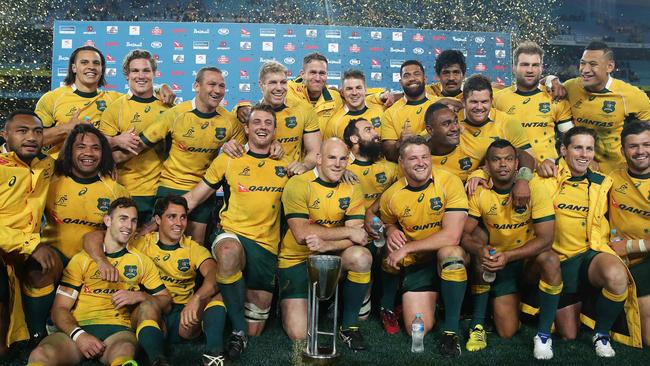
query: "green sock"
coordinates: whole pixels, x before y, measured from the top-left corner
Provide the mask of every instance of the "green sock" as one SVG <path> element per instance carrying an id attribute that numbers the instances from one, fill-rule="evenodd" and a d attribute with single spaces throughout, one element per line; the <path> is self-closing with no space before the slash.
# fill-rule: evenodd
<path id="1" fill-rule="evenodd" d="M 245 294 L 246 286 L 243 277 L 234 282 L 227 284 L 219 283 L 219 287 L 222 295 L 229 319 L 231 320 L 233 331 L 237 332 L 240 331 L 246 332 L 246 324 L 244 310 Z"/>
<path id="2" fill-rule="evenodd" d="M 596 301 L 595 328 L 595 333 L 608 334 L 613 324 L 621 312 L 624 308 L 626 294 L 620 295 L 616 295 L 612 294 L 603 288 Z"/>
<path id="3" fill-rule="evenodd" d="M 382 288 L 381 305 L 382 308 L 388 310 L 393 311 L 395 307 L 395 301 L 396 295 L 398 291 L 399 286 L 400 278 L 399 274 L 392 274 L 382 270 L 381 273 L 381 284 Z"/>
<path id="4" fill-rule="evenodd" d="M 471 289 L 473 305 L 473 313 L 472 320 L 470 325 L 470 329 L 473 329 L 477 325 L 485 325 L 485 320 L 490 291 L 490 285 L 472 285 Z"/>
<path id="5" fill-rule="evenodd" d="M 25 316 L 25 320 L 30 334 L 30 336 L 38 333 L 46 335 L 46 322 L 48 317 L 54 300 L 55 294 L 54 288 L 51 284 L 52 290 L 44 296 L 32 297 L 22 292 L 22 297 L 23 311 Z"/>
<path id="6" fill-rule="evenodd" d="M 467 284 L 467 275 L 464 265 L 460 268 L 451 269 L 451 265 L 441 271 L 441 293 L 445 310 L 444 328 L 441 330 L 457 333 L 459 332 L 460 312 Z"/>
<path id="7" fill-rule="evenodd" d="M 348 278 L 344 281 L 343 292 L 344 303 L 342 321 L 342 328 L 349 328 L 357 325 L 359 312 L 366 294 L 370 286 L 370 283 L 358 283 L 350 280 L 348 274 Z"/>
<path id="8" fill-rule="evenodd" d="M 152 320 L 145 320 L 137 327 L 136 336 L 139 344 L 146 354 L 150 362 L 151 362 L 164 357 L 164 349 L 165 339 L 163 333 L 156 322 Z"/>
<path id="9" fill-rule="evenodd" d="M 539 298 L 540 312 L 538 322 L 538 332 L 546 334 L 551 334 L 551 327 L 554 320 L 559 302 L 563 284 L 554 286 L 546 283 L 542 280 L 539 281 Z"/>
<path id="10" fill-rule="evenodd" d="M 215 305 L 207 307 L 204 312 L 202 324 L 204 333 L 206 337 L 206 350 L 211 353 L 219 353 L 223 352 L 223 336 L 226 318 L 226 308 L 222 305 Z"/>

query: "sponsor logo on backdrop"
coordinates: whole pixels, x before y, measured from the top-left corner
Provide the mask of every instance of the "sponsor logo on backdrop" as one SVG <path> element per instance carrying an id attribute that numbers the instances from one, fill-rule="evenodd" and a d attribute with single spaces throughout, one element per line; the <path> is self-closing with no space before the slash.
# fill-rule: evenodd
<path id="1" fill-rule="evenodd" d="M 505 81 L 499 77 L 497 75 L 496 79 L 496 83 L 501 85 L 505 85 Z"/>
<path id="2" fill-rule="evenodd" d="M 424 49 L 420 47 L 418 47 L 413 49 L 413 53 L 417 55 L 421 55 L 424 54 Z"/>
<path id="3" fill-rule="evenodd" d="M 220 64 L 227 64 L 229 63 L 229 59 L 228 57 L 224 55 L 220 55 L 217 59 L 217 63 Z"/>
<path id="4" fill-rule="evenodd" d="M 341 78 L 341 72 L 339 71 L 328 71 L 327 75 L 327 79 L 330 80 L 340 80 Z"/>
<path id="5" fill-rule="evenodd" d="M 406 49 L 404 48 L 395 48 L 391 47 L 390 50 L 391 53 L 405 53 L 406 51 Z"/>
<path id="6" fill-rule="evenodd" d="M 354 30 L 348 38 L 351 39 L 361 39 L 360 33 L 359 33 L 355 31 Z"/>
<path id="7" fill-rule="evenodd" d="M 153 35 L 163 35 L 163 31 L 162 28 L 158 27 L 159 26 L 154 26 L 151 31 L 150 33 Z"/>
<path id="8" fill-rule="evenodd" d="M 187 33 L 187 29 L 183 28 L 174 28 L 173 30 L 172 28 L 172 33 L 176 34 L 181 33 Z"/>
<path id="9" fill-rule="evenodd" d="M 243 50 L 247 51 L 252 49 L 252 42 L 250 41 L 240 41 L 240 50 Z"/>
<path id="10" fill-rule="evenodd" d="M 446 40 L 446 36 L 444 35 L 434 35 L 433 38 L 434 41 L 442 41 Z"/>
<path id="11" fill-rule="evenodd" d="M 504 42 L 500 37 L 496 36 L 495 37 L 495 42 L 496 46 L 503 47 L 504 47 L 505 43 Z"/>
<path id="12" fill-rule="evenodd" d="M 403 32 L 392 32 L 392 40 L 395 41 L 402 41 L 403 39 Z"/>
<path id="13" fill-rule="evenodd" d="M 96 30 L 95 32 L 94 27 L 89 25 L 90 26 L 87 26 L 85 31 L 82 33 L 88 35 L 92 35 L 96 34 Z"/>
<path id="14" fill-rule="evenodd" d="M 452 36 L 452 40 L 456 42 L 466 42 L 467 40 L 467 38 L 465 37 L 458 37 Z"/>
<path id="15" fill-rule="evenodd" d="M 341 38 L 341 31 L 339 30 L 326 30 L 325 33 L 325 38 L 337 38 L 335 39 Z"/>
<path id="16" fill-rule="evenodd" d="M 219 50 L 230 50 L 230 48 L 225 41 L 220 41 L 219 44 L 220 45 L 216 48 Z"/>
<path id="17" fill-rule="evenodd" d="M 177 41 L 173 41 L 173 46 L 175 50 L 183 50 L 183 47 L 182 43 L 181 43 Z"/>
<path id="18" fill-rule="evenodd" d="M 244 80 L 248 80 L 249 78 L 249 74 L 246 70 L 242 69 L 241 68 L 239 73 L 240 75 L 240 79 Z"/>
<path id="19" fill-rule="evenodd" d="M 201 49 L 205 50 L 209 49 L 209 41 L 193 41 L 193 49 Z"/>
<path id="20" fill-rule="evenodd" d="M 316 45 L 306 45 L 303 47 L 307 50 L 317 50 L 319 47 Z"/>
<path id="21" fill-rule="evenodd" d="M 384 49 L 381 47 L 371 47 L 368 49 L 372 52 L 383 52 Z"/>
<path id="22" fill-rule="evenodd" d="M 231 31 L 227 28 L 219 28 L 217 31 L 218 34 L 224 36 L 229 34 L 230 32 Z"/>
<path id="23" fill-rule="evenodd" d="M 260 31 L 260 37 L 274 37 L 276 36 L 276 32 L 275 28 L 261 28 Z"/>
<path id="24" fill-rule="evenodd" d="M 474 38 L 474 40 L 477 44 L 481 45 L 486 41 L 485 37 L 481 36 L 478 36 Z"/>
<path id="25" fill-rule="evenodd" d="M 162 42 L 156 41 L 152 42 L 150 43 L 152 44 L 150 44 L 152 48 L 161 48 L 163 46 Z"/>
<path id="26" fill-rule="evenodd" d="M 480 48 L 476 50 L 474 55 L 475 57 L 484 58 L 487 56 L 487 53 L 484 48 Z"/>
<path id="27" fill-rule="evenodd" d="M 338 53 L 339 51 L 339 44 L 337 43 L 329 43 L 328 46 L 328 52 L 333 53 Z"/>
<path id="28" fill-rule="evenodd" d="M 372 60 L 371 58 L 371 68 L 375 69 L 377 68 L 381 68 L 381 64 L 378 60 L 373 58 Z"/>
<path id="29" fill-rule="evenodd" d="M 373 40 L 381 40 L 382 38 L 382 32 L 380 31 L 371 31 L 370 34 L 370 38 Z"/>
<path id="30" fill-rule="evenodd" d="M 174 54 L 172 57 L 172 62 L 175 64 L 180 64 L 184 63 L 185 59 L 184 58 L 184 54 Z"/>
<path id="31" fill-rule="evenodd" d="M 418 33 L 416 33 L 416 34 L 412 36 L 412 40 L 416 42 L 423 42 L 424 40 L 424 36 L 422 34 Z"/>
<path id="32" fill-rule="evenodd" d="M 295 51 L 296 50 L 296 46 L 293 43 L 289 42 L 283 46 L 284 51 L 291 52 Z"/>
<path id="33" fill-rule="evenodd" d="M 193 30 L 193 34 L 210 34 L 210 29 L 208 28 L 194 28 Z"/>
<path id="34" fill-rule="evenodd" d="M 328 63 L 331 64 L 341 64 L 341 59 L 330 59 Z"/>
<path id="35" fill-rule="evenodd" d="M 76 27 L 74 26 L 59 26 L 59 34 L 76 34 Z"/>
<path id="36" fill-rule="evenodd" d="M 129 42 L 127 41 L 125 45 L 127 47 L 132 47 L 134 48 L 139 47 L 143 47 L 143 43 L 141 42 Z"/>
<path id="37" fill-rule="evenodd" d="M 245 28 L 241 28 L 240 31 L 240 36 L 243 37 L 250 37 L 251 33 Z"/>
<path id="38" fill-rule="evenodd" d="M 350 59 L 349 62 L 349 64 L 353 66 L 357 66 L 361 64 L 361 61 L 358 59 Z"/>
<path id="39" fill-rule="evenodd" d="M 113 41 L 109 42 L 106 42 L 103 44 L 107 47 L 115 47 L 120 45 L 120 43 L 118 42 Z"/>
<path id="40" fill-rule="evenodd" d="M 195 64 L 206 64 L 207 60 L 207 58 L 205 54 L 198 54 L 196 55 L 195 56 Z"/>
<path id="41" fill-rule="evenodd" d="M 361 47 L 360 47 L 356 44 L 352 44 L 349 48 L 349 52 L 354 53 L 360 53 L 361 51 Z"/>
<path id="42" fill-rule="evenodd" d="M 307 38 L 316 38 L 318 35 L 318 30 L 314 29 L 306 29 L 305 33 Z"/>
<path id="43" fill-rule="evenodd" d="M 115 59 L 112 55 L 107 53 L 105 56 L 107 63 L 115 63 Z"/>
<path id="44" fill-rule="evenodd" d="M 392 81 L 395 82 L 399 82 L 401 78 L 401 77 L 400 73 L 392 73 Z"/>
<path id="45" fill-rule="evenodd" d="M 487 70 L 487 69 L 486 65 L 482 63 L 478 63 L 474 68 L 475 71 L 483 72 Z"/>
<path id="46" fill-rule="evenodd" d="M 404 60 L 402 59 L 391 59 L 389 64 L 390 66 L 390 68 L 401 68 L 401 66 L 404 62 Z"/>
<path id="47" fill-rule="evenodd" d="M 106 76 L 110 77 L 114 77 L 117 76 L 117 69 L 115 68 L 106 68 Z"/>
<path id="48" fill-rule="evenodd" d="M 250 57 L 242 57 L 238 58 L 238 61 L 241 62 L 251 62 L 252 60 L 252 58 Z"/>
<path id="49" fill-rule="evenodd" d="M 251 90 L 251 84 L 249 83 L 240 83 L 239 86 L 239 90 L 240 92 L 249 93 Z"/>
<path id="50" fill-rule="evenodd" d="M 108 26 L 106 26 L 106 34 L 110 34 L 115 35 L 113 34 L 118 34 L 119 28 L 118 26 L 110 25 Z"/>
<path id="51" fill-rule="evenodd" d="M 294 64 L 295 63 L 295 59 L 292 57 L 285 57 L 283 61 L 284 61 L 285 64 L 290 65 Z"/>
<path id="52" fill-rule="evenodd" d="M 63 56 L 59 55 L 58 57 L 58 61 L 69 61 L 69 57 L 67 56 Z"/>
<path id="53" fill-rule="evenodd" d="M 380 72 L 371 72 L 371 80 L 376 81 L 381 81 L 382 79 L 382 73 Z"/>
<path id="54" fill-rule="evenodd" d="M 273 42 L 262 42 L 262 51 L 273 51 Z"/>
<path id="55" fill-rule="evenodd" d="M 500 58 L 502 59 L 506 57 L 506 51 L 502 49 L 498 49 L 496 50 L 495 51 L 495 56 L 496 58 Z"/>
<path id="56" fill-rule="evenodd" d="M 57 76 L 61 76 L 63 77 L 67 76 L 67 68 L 57 68 Z"/>
<path id="57" fill-rule="evenodd" d="M 495 65 L 493 68 L 493 70 L 498 71 L 504 71 L 506 70 L 506 66 L 504 65 Z"/>
<path id="58" fill-rule="evenodd" d="M 88 40 L 84 42 L 83 46 L 89 46 L 96 47 L 96 45 L 94 41 L 92 40 Z"/>
<path id="59" fill-rule="evenodd" d="M 297 37 L 296 36 L 293 29 L 289 28 L 283 36 L 284 37 L 293 38 Z"/>

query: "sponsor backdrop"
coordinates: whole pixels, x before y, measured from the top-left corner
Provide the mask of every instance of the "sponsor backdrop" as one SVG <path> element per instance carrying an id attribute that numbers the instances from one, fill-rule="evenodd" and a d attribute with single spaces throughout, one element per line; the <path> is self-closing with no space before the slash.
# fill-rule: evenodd
<path id="1" fill-rule="evenodd" d="M 138 48 L 150 50 L 158 60 L 157 83 L 168 83 L 183 101 L 193 98 L 192 85 L 196 71 L 207 65 L 220 67 L 226 75 L 227 90 L 224 105 L 231 107 L 241 100 L 258 100 L 261 96 L 257 86 L 259 68 L 266 60 L 275 60 L 287 66 L 292 78 L 299 74 L 303 57 L 312 52 L 319 52 L 329 59 L 328 84 L 339 85 L 343 71 L 355 67 L 365 72 L 368 86 L 399 90 L 399 66 L 406 59 L 418 59 L 424 64 L 430 81 L 435 77 L 434 64 L 436 56 L 444 49 L 459 49 L 467 58 L 468 75 L 482 72 L 498 83 L 511 84 L 511 47 L 509 33 L 469 32 L 404 29 L 246 23 L 190 23 L 70 21 L 55 21 L 54 35 L 52 88 L 62 85 L 67 72 L 68 57 L 74 49 L 83 45 L 93 45 L 103 52 L 107 60 L 106 89 L 126 91 L 126 83 L 121 71 L 121 64 L 125 55 L 132 49 Z"/>

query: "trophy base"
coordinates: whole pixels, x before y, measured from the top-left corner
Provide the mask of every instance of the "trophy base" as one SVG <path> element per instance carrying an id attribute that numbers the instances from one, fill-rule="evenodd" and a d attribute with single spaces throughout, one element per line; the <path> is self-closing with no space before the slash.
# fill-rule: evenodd
<path id="1" fill-rule="evenodd" d="M 339 359 L 340 354 L 338 353 L 332 354 L 332 347 L 318 347 L 318 354 L 313 355 L 306 352 L 303 353 L 303 363 L 310 365 L 333 365 L 337 363 Z"/>

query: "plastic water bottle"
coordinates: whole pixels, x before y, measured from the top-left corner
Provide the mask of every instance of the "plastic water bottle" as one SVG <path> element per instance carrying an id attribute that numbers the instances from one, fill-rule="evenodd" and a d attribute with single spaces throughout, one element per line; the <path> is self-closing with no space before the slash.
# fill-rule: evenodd
<path id="1" fill-rule="evenodd" d="M 615 242 L 622 240 L 623 240 L 619 235 L 618 237 L 617 229 L 611 229 L 610 236 L 610 241 Z"/>
<path id="2" fill-rule="evenodd" d="M 372 223 L 372 227 L 374 231 L 378 234 L 380 238 L 374 240 L 374 245 L 379 248 L 383 247 L 385 245 L 385 241 L 384 232 L 383 226 L 378 217 L 374 217 Z"/>
<path id="3" fill-rule="evenodd" d="M 84 122 L 89 123 L 90 121 L 90 117 L 88 116 L 84 116 L 83 118 Z"/>
<path id="4" fill-rule="evenodd" d="M 487 283 L 491 283 L 495 281 L 496 277 L 496 273 L 488 271 L 484 271 L 482 275 L 483 280 Z M 489 253 L 491 256 L 496 254 L 496 250 L 493 248 L 489 248 Z"/>
<path id="5" fill-rule="evenodd" d="M 416 313 L 415 318 L 412 323 L 411 327 L 412 331 L 412 338 L 411 353 L 420 353 L 424 352 L 424 346 L 423 342 L 424 334 L 424 322 L 422 318 L 422 313 Z"/>

